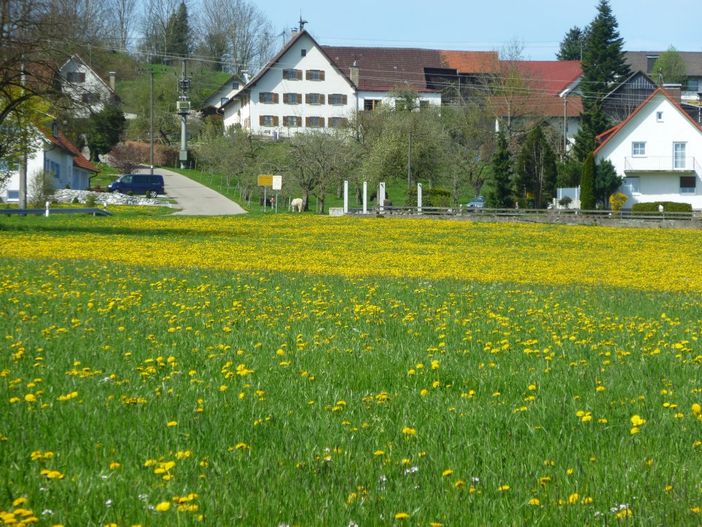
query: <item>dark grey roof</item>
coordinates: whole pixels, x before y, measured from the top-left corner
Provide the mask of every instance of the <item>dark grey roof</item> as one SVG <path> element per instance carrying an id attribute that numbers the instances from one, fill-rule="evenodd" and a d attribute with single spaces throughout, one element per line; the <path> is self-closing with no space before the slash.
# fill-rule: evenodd
<path id="1" fill-rule="evenodd" d="M 649 74 L 653 72 L 648 71 L 648 58 L 660 56 L 664 51 L 631 51 L 625 52 L 625 59 L 629 65 L 632 71 L 640 70 Z M 677 51 L 687 66 L 687 76 L 702 76 L 702 52 Z"/>

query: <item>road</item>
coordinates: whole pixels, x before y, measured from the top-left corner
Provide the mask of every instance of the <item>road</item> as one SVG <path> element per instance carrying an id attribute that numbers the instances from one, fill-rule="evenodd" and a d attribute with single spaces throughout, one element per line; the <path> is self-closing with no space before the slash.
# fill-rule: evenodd
<path id="1" fill-rule="evenodd" d="M 163 175 L 165 191 L 168 197 L 174 199 L 181 210 L 174 214 L 179 215 L 190 215 L 205 216 L 246 214 L 247 212 L 238 204 L 232 201 L 223 195 L 193 180 L 175 172 L 159 168 L 154 169 L 154 173 Z M 140 173 L 148 173 L 149 169 L 140 169 Z"/>

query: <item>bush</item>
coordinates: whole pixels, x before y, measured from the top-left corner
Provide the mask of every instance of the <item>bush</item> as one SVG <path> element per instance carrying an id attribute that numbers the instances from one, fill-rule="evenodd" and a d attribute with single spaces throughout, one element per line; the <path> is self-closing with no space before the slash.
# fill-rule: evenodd
<path id="1" fill-rule="evenodd" d="M 652 202 L 648 203 L 638 203 L 633 205 L 632 210 L 634 212 L 659 212 L 659 206 L 662 205 L 664 209 L 664 212 L 692 212 L 692 205 L 688 203 L 668 202 Z"/>
<path id="2" fill-rule="evenodd" d="M 446 189 L 437 187 L 435 188 L 423 188 L 422 196 L 423 206 L 428 207 L 450 207 L 452 203 L 451 196 L 451 192 Z M 408 205 L 416 205 L 417 201 L 417 192 L 416 187 L 412 187 L 408 194 Z"/>
<path id="3" fill-rule="evenodd" d="M 96 206 L 97 202 L 97 195 L 94 193 L 88 193 L 86 197 L 85 204 L 87 207 L 92 208 Z"/>

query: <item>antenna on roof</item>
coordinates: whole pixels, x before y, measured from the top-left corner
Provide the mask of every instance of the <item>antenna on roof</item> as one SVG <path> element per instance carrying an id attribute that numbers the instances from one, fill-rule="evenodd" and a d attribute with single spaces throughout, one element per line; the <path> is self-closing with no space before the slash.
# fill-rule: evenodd
<path id="1" fill-rule="evenodd" d="M 305 20 L 303 20 L 301 12 L 300 13 L 300 17 L 298 22 L 299 24 L 298 28 L 299 27 L 298 31 L 301 32 L 304 30 L 304 26 L 309 22 Z"/>

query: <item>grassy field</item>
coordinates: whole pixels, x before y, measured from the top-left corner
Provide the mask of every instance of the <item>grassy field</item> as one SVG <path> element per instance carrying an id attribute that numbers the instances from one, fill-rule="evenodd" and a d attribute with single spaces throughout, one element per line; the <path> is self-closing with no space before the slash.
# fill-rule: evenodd
<path id="1" fill-rule="evenodd" d="M 254 218 L 187 218 L 118 216 L 107 218 L 0 218 L 0 489 L 0 524 L 159 526 L 186 525 L 699 525 L 702 520 L 702 355 L 700 351 L 702 232 L 690 231 L 478 224 L 468 222 L 332 218 L 285 214 Z"/>

